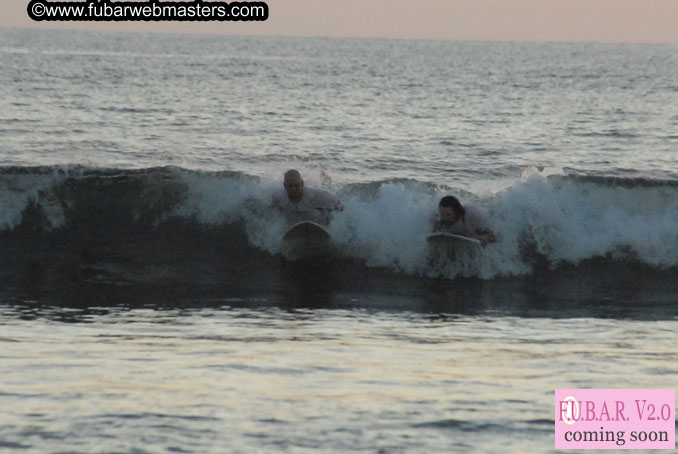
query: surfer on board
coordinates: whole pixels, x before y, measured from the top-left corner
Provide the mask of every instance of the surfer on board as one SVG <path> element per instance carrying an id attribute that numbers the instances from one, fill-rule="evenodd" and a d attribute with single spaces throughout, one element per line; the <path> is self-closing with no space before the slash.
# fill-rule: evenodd
<path id="1" fill-rule="evenodd" d="M 331 219 L 331 213 L 334 211 L 341 211 L 343 208 L 340 200 L 329 192 L 305 187 L 300 173 L 294 169 L 290 169 L 284 175 L 283 190 L 277 191 L 273 196 L 273 205 L 284 216 L 289 225 L 304 221 L 311 221 L 324 226 L 329 226 Z"/>
<path id="2" fill-rule="evenodd" d="M 471 207 L 468 209 L 464 208 L 456 197 L 452 196 L 444 196 L 439 203 L 439 213 L 433 221 L 433 233 L 448 233 L 466 236 L 472 238 L 478 239 L 484 245 L 495 242 L 496 239 L 493 233 L 487 226 L 485 221 L 479 212 Z"/>

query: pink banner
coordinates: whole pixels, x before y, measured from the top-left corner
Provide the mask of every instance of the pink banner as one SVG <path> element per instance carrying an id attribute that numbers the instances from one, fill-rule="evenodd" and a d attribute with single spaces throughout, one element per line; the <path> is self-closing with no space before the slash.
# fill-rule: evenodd
<path id="1" fill-rule="evenodd" d="M 675 390 L 671 389 L 556 389 L 555 394 L 555 449 L 675 449 Z"/>

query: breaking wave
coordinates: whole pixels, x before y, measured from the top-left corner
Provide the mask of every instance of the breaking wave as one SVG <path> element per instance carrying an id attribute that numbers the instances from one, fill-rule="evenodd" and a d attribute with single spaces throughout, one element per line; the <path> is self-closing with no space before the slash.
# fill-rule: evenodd
<path id="1" fill-rule="evenodd" d="M 308 174 L 306 184 L 331 190 L 339 195 L 345 208 L 333 218 L 332 233 L 342 260 L 369 268 L 384 268 L 416 276 L 475 277 L 487 278 L 528 275 L 536 270 L 593 261 L 602 263 L 627 261 L 662 270 L 678 266 L 678 181 L 571 176 L 532 171 L 503 191 L 482 199 L 465 191 L 412 180 L 393 180 L 333 186 L 328 176 Z M 260 267 L 268 268 L 279 255 L 284 224 L 270 209 L 271 192 L 279 188 L 281 183 L 236 172 L 203 172 L 171 167 L 128 170 L 75 167 L 8 167 L 0 169 L 0 239 L 6 271 L 29 256 L 54 253 L 79 254 L 109 270 L 121 264 L 144 263 L 148 274 L 179 262 L 185 253 L 199 255 L 203 271 L 212 263 L 227 264 L 224 272 L 241 268 L 256 273 Z M 485 212 L 498 242 L 454 262 L 431 264 L 425 240 L 440 197 L 448 192 Z"/>

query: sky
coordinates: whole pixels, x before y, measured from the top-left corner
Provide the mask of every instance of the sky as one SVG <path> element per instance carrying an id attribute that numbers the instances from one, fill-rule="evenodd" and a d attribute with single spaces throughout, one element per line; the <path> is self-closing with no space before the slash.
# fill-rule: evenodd
<path id="1" fill-rule="evenodd" d="M 164 32 L 288 36 L 393 38 L 466 40 L 644 43 L 661 43 L 678 44 L 678 0 L 268 0 L 269 20 L 262 22 L 126 22 L 34 22 L 27 15 L 28 0 L 1 0 L 0 27 L 57 29 L 61 28 L 114 31 Z"/>

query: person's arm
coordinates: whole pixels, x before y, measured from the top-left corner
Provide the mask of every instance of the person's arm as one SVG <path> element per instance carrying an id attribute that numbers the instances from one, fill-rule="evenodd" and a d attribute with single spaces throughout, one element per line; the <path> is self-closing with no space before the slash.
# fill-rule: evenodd
<path id="1" fill-rule="evenodd" d="M 322 209 L 324 212 L 329 213 L 333 211 L 343 211 L 343 206 L 339 198 L 330 193 L 326 191 L 316 191 L 313 195 L 313 206 L 317 209 Z"/>
<path id="2" fill-rule="evenodd" d="M 429 218 L 429 223 L 431 226 L 431 233 L 436 233 L 440 232 L 441 226 L 441 225 L 440 221 L 438 217 L 434 215 Z"/>
<path id="3" fill-rule="evenodd" d="M 495 242 L 496 238 L 492 230 L 488 227 L 487 222 L 483 215 L 476 210 L 472 210 L 469 221 L 472 222 L 473 227 L 472 230 L 473 234 L 471 236 L 479 240 L 483 246 Z"/>
<path id="4" fill-rule="evenodd" d="M 343 206 L 339 198 L 330 193 L 327 193 L 327 198 L 325 206 L 326 206 L 325 213 L 325 219 L 326 225 L 330 226 L 333 216 L 333 212 L 338 211 L 343 211 Z"/>
<path id="5" fill-rule="evenodd" d="M 335 197 L 335 202 L 333 207 L 333 211 L 343 211 L 344 208 L 342 202 L 341 204 L 341 200 Z"/>
<path id="6" fill-rule="evenodd" d="M 484 246 L 490 243 L 493 243 L 497 240 L 494 234 L 488 227 L 483 229 L 476 229 L 476 232 L 474 236 L 476 239 L 480 240 L 482 245 Z"/>
<path id="7" fill-rule="evenodd" d="M 271 206 L 275 209 L 279 211 L 281 211 L 281 208 L 280 199 L 277 193 L 273 193 L 271 197 Z"/>
<path id="8" fill-rule="evenodd" d="M 286 192 L 282 191 L 277 191 L 272 194 L 271 200 L 272 208 L 280 215 L 286 215 L 285 203 L 287 196 Z"/>

